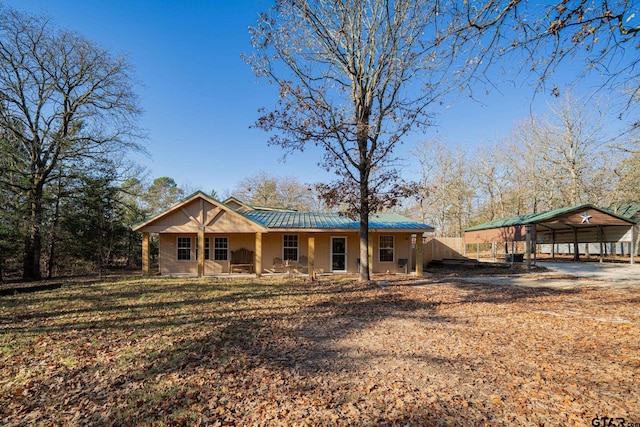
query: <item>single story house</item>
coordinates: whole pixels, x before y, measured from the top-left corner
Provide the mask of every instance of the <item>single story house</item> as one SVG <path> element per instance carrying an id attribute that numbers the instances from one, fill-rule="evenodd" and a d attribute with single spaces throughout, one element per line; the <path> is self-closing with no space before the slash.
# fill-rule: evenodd
<path id="1" fill-rule="evenodd" d="M 359 222 L 335 213 L 315 213 L 251 206 L 235 198 L 220 202 L 201 192 L 196 192 L 176 205 L 138 225 L 133 229 L 143 234 L 142 257 L 144 274 L 149 274 L 149 233 L 159 234 L 159 270 L 162 275 L 185 274 L 199 276 L 244 271 L 257 274 L 276 272 L 296 271 L 304 273 L 357 273 L 359 268 Z M 372 273 L 396 272 L 408 272 L 411 265 L 413 236 L 433 231 L 432 227 L 397 214 L 381 213 L 371 215 L 369 225 L 369 265 Z M 422 273 L 422 245 L 418 245 L 416 255 L 417 275 Z"/>

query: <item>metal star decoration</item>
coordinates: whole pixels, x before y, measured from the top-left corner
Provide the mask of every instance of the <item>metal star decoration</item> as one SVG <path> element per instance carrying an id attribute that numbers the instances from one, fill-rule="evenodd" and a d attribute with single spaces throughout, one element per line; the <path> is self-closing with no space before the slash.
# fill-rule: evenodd
<path id="1" fill-rule="evenodd" d="M 582 214 L 582 219 L 581 224 L 588 223 L 586 224 L 590 224 L 590 219 L 593 217 L 589 215 L 588 214 L 586 211 Z"/>

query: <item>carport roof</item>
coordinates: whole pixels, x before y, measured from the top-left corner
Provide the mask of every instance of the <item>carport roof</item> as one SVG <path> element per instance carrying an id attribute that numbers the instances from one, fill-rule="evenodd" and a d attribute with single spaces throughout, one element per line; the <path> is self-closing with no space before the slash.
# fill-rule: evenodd
<path id="1" fill-rule="evenodd" d="M 515 226 L 530 225 L 547 222 L 563 215 L 576 211 L 590 209 L 594 209 L 631 224 L 636 222 L 630 218 L 623 215 L 614 213 L 608 210 L 602 209 L 590 204 L 584 204 L 576 206 L 546 211 L 538 213 L 521 215 L 514 216 L 495 220 L 469 228 L 465 229 L 465 232 L 476 231 Z"/>
<path id="2" fill-rule="evenodd" d="M 609 208 L 609 211 L 626 218 L 632 219 L 635 216 L 640 212 L 640 204 L 626 204 L 624 205 L 616 206 Z"/>

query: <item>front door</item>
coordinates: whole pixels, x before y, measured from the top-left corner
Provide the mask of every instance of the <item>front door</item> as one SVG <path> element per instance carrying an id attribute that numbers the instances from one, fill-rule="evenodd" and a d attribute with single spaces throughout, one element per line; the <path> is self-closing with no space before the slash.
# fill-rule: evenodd
<path id="1" fill-rule="evenodd" d="M 332 237 L 332 255 L 331 253 L 332 261 L 332 272 L 346 272 L 346 237 Z"/>

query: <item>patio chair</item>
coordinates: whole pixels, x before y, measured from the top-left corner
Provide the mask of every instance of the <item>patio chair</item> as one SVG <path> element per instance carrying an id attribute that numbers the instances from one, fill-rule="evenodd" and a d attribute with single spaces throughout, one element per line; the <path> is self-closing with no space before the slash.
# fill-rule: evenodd
<path id="1" fill-rule="evenodd" d="M 403 272 L 406 274 L 408 274 L 408 259 L 403 258 L 399 258 L 398 261 L 398 268 Z"/>
<path id="2" fill-rule="evenodd" d="M 298 264 L 297 268 L 298 272 L 308 272 L 308 257 L 304 255 L 301 255 L 299 258 Z"/>
<path id="3" fill-rule="evenodd" d="M 282 259 L 278 257 L 277 257 L 273 259 L 273 266 L 272 268 L 274 273 L 280 273 L 284 272 L 284 265 Z"/>

